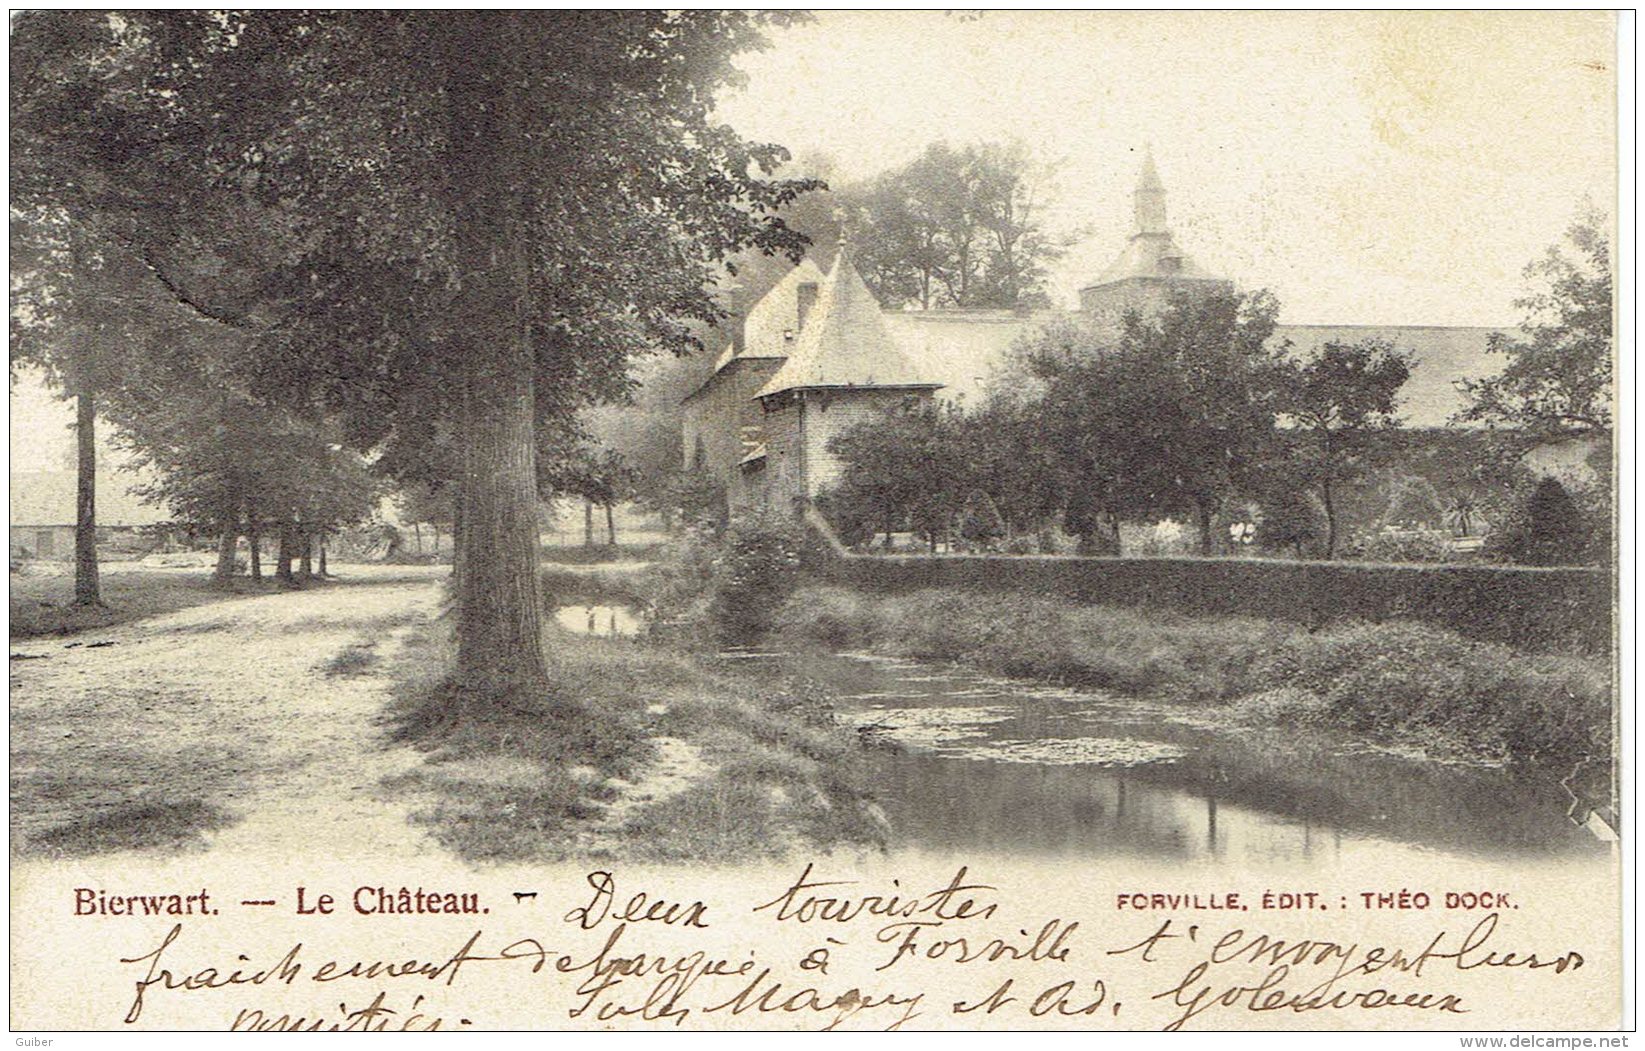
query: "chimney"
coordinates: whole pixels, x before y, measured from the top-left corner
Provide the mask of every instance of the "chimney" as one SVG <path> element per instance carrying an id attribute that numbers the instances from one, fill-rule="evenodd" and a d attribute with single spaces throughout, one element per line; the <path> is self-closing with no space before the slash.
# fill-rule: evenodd
<path id="1" fill-rule="evenodd" d="M 802 330 L 818 296 L 818 286 L 816 282 L 805 282 L 798 285 L 797 290 L 797 331 Z"/>

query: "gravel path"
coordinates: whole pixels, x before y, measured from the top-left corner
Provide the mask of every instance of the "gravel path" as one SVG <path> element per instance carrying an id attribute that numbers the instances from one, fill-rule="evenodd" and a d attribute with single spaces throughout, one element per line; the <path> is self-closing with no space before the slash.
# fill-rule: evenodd
<path id="1" fill-rule="evenodd" d="M 386 675 L 363 674 L 392 659 L 413 627 L 436 613 L 438 583 L 403 578 L 228 600 L 73 638 L 14 640 L 11 650 L 13 852 L 27 854 L 106 853 L 128 849 L 172 850 L 201 842 L 213 857 L 422 858 L 441 850 L 407 818 L 420 801 L 381 783 L 420 764 L 421 753 L 388 743 L 380 720 L 390 692 Z"/>

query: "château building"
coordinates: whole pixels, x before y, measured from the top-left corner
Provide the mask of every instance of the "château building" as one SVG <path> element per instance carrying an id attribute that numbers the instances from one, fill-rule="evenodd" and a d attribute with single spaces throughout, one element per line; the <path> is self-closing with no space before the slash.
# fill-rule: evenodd
<path id="1" fill-rule="evenodd" d="M 827 276 L 808 260 L 800 263 L 748 311 L 742 322 L 742 339 L 725 348 L 710 377 L 682 403 L 684 465 L 700 469 L 725 486 L 732 510 L 755 505 L 786 509 L 831 487 L 842 467 L 827 448 L 829 440 L 862 420 L 909 400 L 963 400 L 974 405 L 1016 341 L 1057 319 L 1073 316 L 1117 332 L 1127 311 L 1156 312 L 1179 292 L 1232 291 L 1235 282 L 1205 270 L 1183 251 L 1169 228 L 1165 189 L 1151 156 L 1145 158 L 1133 196 L 1134 226 L 1114 262 L 1080 292 L 1077 311 L 935 310 L 882 310 L 842 248 Z M 1500 366 L 1487 353 L 1488 327 L 1281 324 L 1273 335 L 1301 355 L 1324 343 L 1379 337 L 1413 353 L 1416 365 L 1401 394 L 1401 413 L 1408 428 L 1440 428 L 1462 404 L 1457 381 L 1490 374 Z"/>

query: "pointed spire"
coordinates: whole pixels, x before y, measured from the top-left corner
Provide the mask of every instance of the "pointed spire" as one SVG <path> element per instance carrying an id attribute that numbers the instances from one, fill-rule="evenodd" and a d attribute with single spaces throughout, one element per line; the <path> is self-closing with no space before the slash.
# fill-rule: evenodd
<path id="1" fill-rule="evenodd" d="M 1138 191 L 1158 191 L 1163 192 L 1164 188 L 1163 184 L 1159 177 L 1152 152 L 1151 144 L 1145 144 L 1143 161 L 1138 183 Z"/>
<path id="2" fill-rule="evenodd" d="M 1143 162 L 1134 196 L 1135 231 L 1132 236 L 1159 235 L 1167 234 L 1165 189 L 1154 162 L 1151 146 L 1145 146 Z"/>

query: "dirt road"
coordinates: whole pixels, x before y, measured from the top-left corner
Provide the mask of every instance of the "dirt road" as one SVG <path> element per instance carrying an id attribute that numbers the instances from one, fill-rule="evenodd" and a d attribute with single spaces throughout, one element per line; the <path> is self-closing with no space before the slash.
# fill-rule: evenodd
<path id="1" fill-rule="evenodd" d="M 11 643 L 12 850 L 15 857 L 94 855 L 131 850 L 163 855 L 200 848 L 224 857 L 426 857 L 441 850 L 407 817 L 420 801 L 381 783 L 421 763 L 419 752 L 388 742 L 381 720 L 389 697 L 389 678 L 368 672 L 392 658 L 414 626 L 435 614 L 439 591 L 436 574 L 400 571 L 392 579 L 375 581 L 363 571 L 333 586 L 224 601 L 70 639 L 41 637 Z"/>

